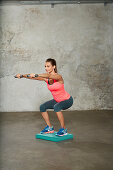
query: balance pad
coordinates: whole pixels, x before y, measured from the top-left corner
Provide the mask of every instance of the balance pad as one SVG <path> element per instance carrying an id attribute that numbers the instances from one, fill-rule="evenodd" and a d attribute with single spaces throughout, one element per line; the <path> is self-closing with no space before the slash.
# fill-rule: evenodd
<path id="1" fill-rule="evenodd" d="M 57 142 L 69 139 L 73 139 L 73 135 L 68 133 L 67 134 L 67 135 L 62 136 L 58 136 L 54 135 L 58 132 L 54 131 L 54 133 L 44 134 L 39 134 L 41 133 L 37 134 L 36 135 L 36 139 L 42 139 L 52 141 Z"/>

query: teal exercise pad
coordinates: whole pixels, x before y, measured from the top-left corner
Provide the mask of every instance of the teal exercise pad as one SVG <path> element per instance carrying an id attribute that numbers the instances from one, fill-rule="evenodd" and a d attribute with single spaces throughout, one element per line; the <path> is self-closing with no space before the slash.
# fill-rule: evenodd
<path id="1" fill-rule="evenodd" d="M 54 135 L 58 132 L 55 131 L 54 133 L 44 134 L 39 134 L 41 133 L 37 134 L 36 135 L 36 139 L 42 139 L 52 141 L 57 142 L 69 139 L 73 139 L 73 135 L 68 133 L 67 134 L 67 135 L 62 136 L 58 136 Z"/>

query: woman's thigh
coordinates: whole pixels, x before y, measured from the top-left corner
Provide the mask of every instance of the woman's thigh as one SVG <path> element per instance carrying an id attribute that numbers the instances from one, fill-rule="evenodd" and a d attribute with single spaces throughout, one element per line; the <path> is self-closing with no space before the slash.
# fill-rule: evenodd
<path id="1" fill-rule="evenodd" d="M 72 96 L 67 100 L 65 100 L 55 104 L 54 107 L 54 111 L 57 112 L 62 111 L 60 110 L 65 110 L 69 108 L 73 105 L 73 100 Z"/>
<path id="2" fill-rule="evenodd" d="M 53 109 L 55 104 L 58 103 L 53 99 L 51 100 L 50 100 L 40 105 L 40 110 L 41 112 L 45 112 L 47 108 L 48 109 Z"/>

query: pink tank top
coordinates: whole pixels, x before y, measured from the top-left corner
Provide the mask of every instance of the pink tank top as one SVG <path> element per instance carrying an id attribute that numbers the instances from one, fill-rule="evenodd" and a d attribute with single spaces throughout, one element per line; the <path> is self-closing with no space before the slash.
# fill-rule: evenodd
<path id="1" fill-rule="evenodd" d="M 50 85 L 48 81 L 48 79 L 46 79 L 47 86 L 51 93 L 52 93 L 53 97 L 56 102 L 60 102 L 66 100 L 70 98 L 70 94 L 66 92 L 64 88 L 64 84 L 62 84 L 58 82 L 56 81 L 58 80 L 54 80 L 54 83 Z"/>

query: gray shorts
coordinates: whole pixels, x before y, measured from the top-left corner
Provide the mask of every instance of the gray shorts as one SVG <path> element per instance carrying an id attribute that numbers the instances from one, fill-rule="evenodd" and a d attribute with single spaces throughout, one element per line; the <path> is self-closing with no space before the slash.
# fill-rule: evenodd
<path id="1" fill-rule="evenodd" d="M 40 105 L 40 112 L 46 112 L 47 109 L 54 109 L 55 112 L 59 112 L 59 111 L 68 109 L 69 108 L 73 105 L 73 99 L 71 95 L 70 98 L 66 100 L 59 102 L 57 102 L 53 99 L 46 102 Z"/>

